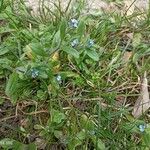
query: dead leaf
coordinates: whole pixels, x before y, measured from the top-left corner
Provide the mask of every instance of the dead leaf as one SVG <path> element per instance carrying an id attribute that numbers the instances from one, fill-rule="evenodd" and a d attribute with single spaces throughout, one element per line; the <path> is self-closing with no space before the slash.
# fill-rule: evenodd
<path id="1" fill-rule="evenodd" d="M 144 76 L 141 86 L 141 91 L 140 95 L 137 100 L 133 108 L 133 110 L 132 115 L 136 118 L 138 118 L 150 108 L 150 99 L 148 89 L 148 82 L 146 77 L 146 73 L 145 71 Z"/>
<path id="2" fill-rule="evenodd" d="M 38 149 L 43 150 L 46 148 L 47 143 L 44 139 L 38 138 L 36 138 L 35 143 L 38 148 Z"/>
<path id="3" fill-rule="evenodd" d="M 30 120 L 27 118 L 20 120 L 20 126 L 22 126 L 24 128 L 28 128 L 30 124 Z"/>
<path id="4" fill-rule="evenodd" d="M 130 52 L 126 51 L 124 54 L 122 59 L 124 63 L 127 63 L 132 55 L 132 52 Z"/>
<path id="5" fill-rule="evenodd" d="M 133 38 L 133 33 L 127 33 L 126 36 L 130 39 L 132 40 Z"/>

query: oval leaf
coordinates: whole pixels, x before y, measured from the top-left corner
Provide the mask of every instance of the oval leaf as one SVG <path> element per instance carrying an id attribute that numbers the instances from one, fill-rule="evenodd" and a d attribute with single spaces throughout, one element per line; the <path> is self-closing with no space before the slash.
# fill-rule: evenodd
<path id="1" fill-rule="evenodd" d="M 1 140 L 0 141 L 0 145 L 1 149 L 2 147 L 7 149 L 12 148 L 14 141 L 13 139 L 5 138 Z"/>
<path id="2" fill-rule="evenodd" d="M 75 49 L 71 47 L 64 47 L 63 50 L 64 51 L 70 55 L 74 56 L 75 58 L 79 58 L 79 52 Z"/>
<path id="3" fill-rule="evenodd" d="M 63 19 L 60 26 L 60 34 L 61 40 L 63 40 L 65 36 L 67 24 L 66 25 L 66 21 L 67 20 Z"/>
<path id="4" fill-rule="evenodd" d="M 15 73 L 11 74 L 7 83 L 5 92 L 7 96 L 11 98 L 11 99 L 14 104 L 17 100 L 18 99 L 17 90 L 16 90 L 18 86 L 18 78 L 19 80 L 18 74 L 14 72 Z"/>
<path id="5" fill-rule="evenodd" d="M 38 55 L 41 56 L 47 56 L 46 53 L 43 48 L 41 44 L 39 43 L 31 43 L 30 46 L 33 52 Z"/>
<path id="6" fill-rule="evenodd" d="M 99 57 L 98 53 L 94 50 L 90 50 L 92 49 L 86 51 L 88 56 L 95 61 L 99 61 Z"/>
<path id="7" fill-rule="evenodd" d="M 77 31 L 80 38 L 84 35 L 85 29 L 85 25 L 84 21 L 82 21 L 79 23 L 78 30 L 79 31 Z"/>
<path id="8" fill-rule="evenodd" d="M 61 41 L 61 37 L 60 33 L 61 35 L 60 30 L 58 30 L 55 34 L 53 38 L 52 45 L 51 49 L 52 47 L 52 49 L 55 48 L 57 49 L 60 45 Z M 62 32 L 62 31 L 61 30 L 61 32 Z"/>

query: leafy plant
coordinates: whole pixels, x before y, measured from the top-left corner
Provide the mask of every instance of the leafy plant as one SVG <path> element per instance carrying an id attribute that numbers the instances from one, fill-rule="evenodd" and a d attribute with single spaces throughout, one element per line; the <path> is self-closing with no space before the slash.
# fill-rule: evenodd
<path id="1" fill-rule="evenodd" d="M 132 108 L 137 98 L 143 96 L 140 92 L 140 87 L 144 85 L 138 81 L 147 72 L 146 80 L 147 80 L 146 93 L 148 98 L 150 68 L 149 61 L 149 56 L 150 52 L 149 45 L 149 32 L 148 15 L 146 12 L 144 18 L 139 16 L 136 12 L 129 16 L 114 12 L 112 13 L 100 11 L 97 13 L 87 12 L 84 0 L 80 1 L 70 1 L 65 8 L 61 7 L 60 1 L 53 3 L 54 9 L 49 8 L 44 0 L 39 1 L 39 12 L 36 14 L 25 5 L 24 1 L 20 0 L 20 3 L 12 3 L 12 1 L 7 1 L 1 0 L 0 3 L 0 97 L 0 109 L 1 115 L 0 124 L 1 132 L 0 148 L 7 149 L 41 149 L 42 142 L 44 149 L 67 149 L 71 150 L 82 149 L 94 149 L 98 150 L 113 149 L 149 149 L 149 122 L 147 114 L 141 111 L 140 118 L 135 119 L 131 114 Z M 147 109 L 149 104 L 143 104 Z"/>

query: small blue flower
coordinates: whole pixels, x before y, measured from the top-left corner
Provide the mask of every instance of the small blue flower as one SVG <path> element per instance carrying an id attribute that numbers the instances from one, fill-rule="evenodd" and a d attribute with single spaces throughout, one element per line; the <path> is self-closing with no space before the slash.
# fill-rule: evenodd
<path id="1" fill-rule="evenodd" d="M 34 78 L 38 77 L 39 75 L 39 70 L 35 69 L 31 69 L 31 77 Z"/>
<path id="2" fill-rule="evenodd" d="M 62 82 L 62 78 L 59 74 L 58 76 L 57 74 L 56 79 L 60 85 Z"/>
<path id="3" fill-rule="evenodd" d="M 71 19 L 69 23 L 70 27 L 73 28 L 77 28 L 78 26 L 78 20 L 74 19 Z"/>
<path id="4" fill-rule="evenodd" d="M 144 132 L 146 127 L 146 126 L 141 124 L 140 126 L 139 124 L 139 128 L 140 132 Z"/>
<path id="5" fill-rule="evenodd" d="M 90 49 L 94 44 L 94 41 L 95 40 L 89 39 L 87 43 L 87 45 Z"/>
<path id="6" fill-rule="evenodd" d="M 74 39 L 71 43 L 72 48 L 73 47 L 75 47 L 79 44 L 79 40 L 78 39 Z"/>

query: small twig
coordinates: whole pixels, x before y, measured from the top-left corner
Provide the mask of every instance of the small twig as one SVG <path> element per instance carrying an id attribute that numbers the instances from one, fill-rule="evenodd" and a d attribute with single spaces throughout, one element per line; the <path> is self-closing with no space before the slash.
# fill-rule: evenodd
<path id="1" fill-rule="evenodd" d="M 68 99 L 69 101 L 74 100 L 72 101 L 82 100 L 82 102 L 89 102 L 93 101 L 97 101 L 101 102 L 99 103 L 102 107 L 107 108 L 112 108 L 116 110 L 120 110 L 121 109 L 113 106 L 115 105 L 112 106 L 103 102 L 102 103 L 103 98 L 89 98 L 91 99 L 87 98 L 88 99 L 84 98 L 75 98 L 71 99 L 72 98 Z M 126 107 L 127 107 L 127 106 L 126 105 Z"/>
<path id="2" fill-rule="evenodd" d="M 0 119 L 0 122 L 2 122 L 10 119 L 17 118 L 19 115 L 16 116 L 15 114 L 14 116 L 10 116 L 2 119 Z"/>
<path id="3" fill-rule="evenodd" d="M 35 111 L 36 112 L 26 113 L 21 110 L 20 111 L 25 115 L 34 115 L 42 113 L 49 113 L 47 110 Z M 22 115 L 18 114 L 16 116 L 16 114 L 13 116 L 6 117 L 2 119 L 0 119 L 0 122 L 2 122 L 10 119 L 17 118 L 17 117 Z"/>
<path id="4" fill-rule="evenodd" d="M 15 115 L 18 116 L 18 112 L 19 104 L 17 102 L 16 108 Z"/>
<path id="5" fill-rule="evenodd" d="M 34 115 L 42 113 L 49 113 L 49 111 L 45 110 L 37 111 L 29 113 L 23 112 L 25 111 L 19 110 L 25 115 Z"/>
<path id="6" fill-rule="evenodd" d="M 66 14 L 68 10 L 72 1 L 73 0 L 69 0 L 68 4 L 65 10 L 65 12 Z"/>
<path id="7" fill-rule="evenodd" d="M 5 96 L 1 96 L 2 99 L 10 100 L 10 98 Z"/>

